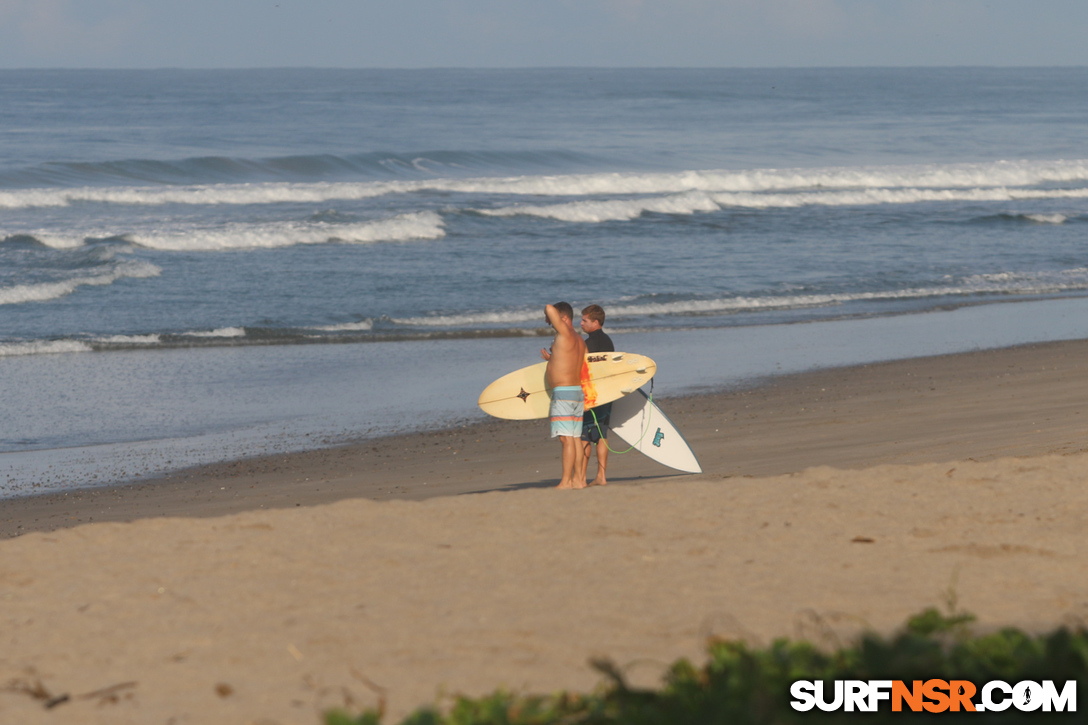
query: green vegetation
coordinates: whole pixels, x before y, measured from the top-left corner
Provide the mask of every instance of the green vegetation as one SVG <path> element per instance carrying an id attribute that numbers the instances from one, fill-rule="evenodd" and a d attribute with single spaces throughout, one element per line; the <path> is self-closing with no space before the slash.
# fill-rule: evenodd
<path id="1" fill-rule="evenodd" d="M 595 694 L 519 695 L 500 691 L 481 698 L 458 697 L 448 712 L 425 708 L 408 717 L 401 725 L 735 725 L 793 723 L 894 723 L 967 719 L 974 724 L 1058 721 L 1088 721 L 1079 702 L 1076 713 L 1021 712 L 1012 707 L 1003 712 L 945 712 L 937 714 L 892 711 L 886 700 L 877 712 L 795 712 L 791 707 L 790 685 L 797 680 L 905 680 L 968 680 L 980 686 L 994 679 L 1010 683 L 1077 680 L 1079 693 L 1088 681 L 1088 631 L 1061 629 L 1037 637 L 1012 628 L 977 636 L 968 629 L 974 618 L 968 614 L 944 614 L 932 608 L 911 618 L 902 632 L 889 638 L 866 634 L 855 645 L 827 653 L 808 643 L 779 640 L 760 650 L 732 640 L 711 642 L 708 663 L 700 669 L 683 659 L 671 666 L 660 689 L 647 690 L 630 687 L 621 672 L 611 662 L 594 662 L 605 681 Z M 326 725 L 381 725 L 381 714 L 371 711 L 355 716 L 337 712 L 327 714 Z"/>

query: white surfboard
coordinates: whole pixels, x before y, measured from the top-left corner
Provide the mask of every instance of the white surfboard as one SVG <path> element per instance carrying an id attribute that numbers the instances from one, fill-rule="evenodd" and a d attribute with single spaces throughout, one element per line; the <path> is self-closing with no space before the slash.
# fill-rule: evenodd
<path id="1" fill-rule="evenodd" d="M 702 469 L 689 445 L 665 413 L 640 389 L 613 402 L 609 430 L 616 437 L 658 463 L 688 473 L 701 473 Z"/>

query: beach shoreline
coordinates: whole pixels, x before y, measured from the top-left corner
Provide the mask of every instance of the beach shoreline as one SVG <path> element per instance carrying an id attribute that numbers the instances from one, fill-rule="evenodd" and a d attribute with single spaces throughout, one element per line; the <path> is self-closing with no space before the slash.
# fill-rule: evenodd
<path id="1" fill-rule="evenodd" d="M 1088 449 L 1088 412 L 1082 422 L 1073 394 L 1088 369 L 1088 340 L 1073 340 L 823 369 L 746 381 L 729 389 L 657 399 L 699 455 L 704 471 L 694 478 L 713 480 L 794 473 L 817 465 L 856 470 L 876 465 L 1070 453 Z M 94 522 L 123 521 L 162 516 L 217 516 L 252 510 L 320 505 L 348 498 L 424 500 L 432 497 L 549 487 L 556 482 L 557 457 L 544 422 L 487 420 L 450 428 L 367 439 L 335 447 L 266 455 L 198 466 L 141 481 L 0 499 L 0 539 Z M 617 484 L 644 483 L 684 476 L 633 453 L 611 456 L 609 480 Z"/>
<path id="2" fill-rule="evenodd" d="M 138 483 L 197 466 L 323 448 L 406 433 L 446 429 L 487 419 L 472 403 L 483 388 L 498 377 L 539 359 L 539 339 L 515 339 L 277 346 L 0 357 L 5 403 L 13 411 L 0 432 L 0 497 L 68 491 L 102 483 Z M 614 334 L 618 348 L 651 356 L 659 366 L 651 390 L 659 400 L 751 387 L 793 373 L 1063 340 L 1088 339 L 1088 298 L 1069 298 L 971 306 L 917 314 L 788 324 Z"/>

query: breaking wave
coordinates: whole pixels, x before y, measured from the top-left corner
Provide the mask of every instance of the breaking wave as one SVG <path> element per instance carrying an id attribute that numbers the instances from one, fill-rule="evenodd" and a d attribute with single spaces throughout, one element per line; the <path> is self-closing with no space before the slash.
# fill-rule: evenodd
<path id="1" fill-rule="evenodd" d="M 420 212 L 383 220 L 351 224 L 272 223 L 259 225 L 235 224 L 221 228 L 174 232 L 166 234 L 135 234 L 130 237 L 133 243 L 149 249 L 176 251 L 209 251 L 235 249 L 273 248 L 307 244 L 321 244 L 331 242 L 368 243 L 439 239 L 445 236 L 444 223 L 439 215 L 433 212 Z"/>
<path id="2" fill-rule="evenodd" d="M 93 350 L 91 346 L 83 342 L 71 340 L 60 340 L 58 341 L 40 341 L 20 342 L 0 343 L 0 357 L 47 354 L 61 354 L 66 353 L 89 352 Z"/>
<path id="3" fill-rule="evenodd" d="M 0 344 L 0 356 L 160 348 L 384 342 L 416 340 L 461 339 L 550 335 L 550 330 L 541 320 L 536 306 L 454 314 L 436 313 L 405 318 L 368 318 L 352 322 L 294 328 L 228 326 L 209 330 L 91 336 L 78 335 L 66 340 L 14 341 Z M 959 305 L 1001 296 L 1032 296 L 1088 291 L 1088 266 L 1045 273 L 1009 272 L 950 278 L 943 284 L 863 292 L 800 292 L 788 294 L 757 294 L 678 299 L 658 294 L 604 301 L 615 333 L 644 327 L 650 318 L 668 317 L 681 323 L 686 318 L 695 325 L 698 318 L 729 317 L 737 314 L 841 306 L 859 302 L 890 302 L 910 300 L 940 300 L 942 305 Z M 871 309 L 858 313 L 873 314 Z"/>
<path id="4" fill-rule="evenodd" d="M 689 215 L 698 212 L 711 212 L 720 210 L 720 205 L 704 193 L 691 193 L 681 195 L 634 200 L 594 201 L 581 201 L 548 206 L 532 205 L 523 205 L 490 210 L 478 210 L 482 215 L 505 217 L 524 215 L 555 219 L 560 221 L 596 223 L 606 221 L 621 221 L 635 219 L 647 212 L 652 213 Z"/>
<path id="5" fill-rule="evenodd" d="M 695 170 L 676 172 L 623 172 L 454 178 L 449 177 L 406 180 L 293 183 L 283 182 L 56 188 L 0 189 L 0 208 L 62 207 L 77 204 L 152 205 L 252 205 L 286 203 L 321 203 L 342 200 L 359 200 L 394 194 L 426 192 L 543 196 L 670 195 L 700 192 L 710 194 L 757 195 L 794 190 L 802 196 L 785 205 L 826 203 L 887 203 L 887 194 L 898 195 L 900 203 L 934 198 L 969 199 L 989 193 L 1011 193 L 1012 188 L 1080 184 L 1088 182 L 1088 160 L 1052 161 L 1004 161 L 970 164 L 793 169 Z M 1077 198 L 1084 196 L 1084 189 L 1033 189 L 1034 196 L 1013 198 L 1062 198 L 1064 193 Z M 718 202 L 737 205 L 783 205 L 784 201 L 762 203 L 737 195 L 734 200 Z M 862 201 L 835 201 L 826 192 L 849 191 Z M 864 201 L 866 193 L 875 193 L 877 201 Z M 956 190 L 969 190 L 964 197 Z"/>
<path id="6" fill-rule="evenodd" d="M 300 245 L 336 242 L 360 244 L 442 239 L 445 235 L 444 222 L 436 212 L 417 212 L 381 220 L 344 224 L 317 222 L 232 223 L 214 227 L 178 227 L 168 232 L 139 231 L 118 235 L 101 234 L 102 237 L 118 240 L 134 246 L 163 251 L 211 251 L 286 247 Z M 94 233 L 49 233 L 37 231 L 19 237 L 32 239 L 44 246 L 59 250 L 70 250 L 86 245 L 89 239 L 94 239 Z"/>
<path id="7" fill-rule="evenodd" d="M 1071 269 L 1050 273 L 1002 273 L 973 275 L 957 280 L 949 279 L 948 284 L 864 292 L 843 292 L 773 295 L 733 295 L 711 298 L 656 301 L 651 297 L 612 301 L 606 305 L 610 320 L 659 316 L 699 316 L 841 305 L 853 302 L 889 301 L 934 298 L 965 298 L 984 295 L 1007 295 L 1028 296 L 1088 290 L 1088 267 Z M 443 315 L 439 314 L 390 320 L 395 324 L 412 327 L 452 328 L 517 323 L 536 323 L 540 318 L 540 310 L 526 309 Z"/>
<path id="8" fill-rule="evenodd" d="M 302 223 L 296 222 L 257 224 L 233 224 L 214 229 L 182 230 L 161 234 L 139 233 L 126 236 L 132 243 L 150 249 L 173 251 L 209 251 L 239 249 L 272 248 L 333 242 L 356 243 L 363 244 L 368 243 L 439 239 L 445 236 L 444 223 L 440 216 L 433 212 L 419 212 L 382 220 L 351 224 Z"/>
<path id="9" fill-rule="evenodd" d="M 476 210 L 479 214 L 496 217 L 531 216 L 570 222 L 595 223 L 636 219 L 646 213 L 689 215 L 701 212 L 712 212 L 730 208 L 760 209 L 793 208 L 808 206 L 862 206 L 884 204 L 910 204 L 914 203 L 968 201 L 982 202 L 1088 198 L 1088 189 L 1057 189 L 1043 190 L 1006 188 L 941 190 L 909 188 L 905 189 L 871 189 L 835 192 L 758 193 L 692 193 L 674 196 L 604 201 L 582 201 L 548 205 L 518 205 L 493 209 Z M 1068 219 L 1060 214 L 1031 214 L 1023 217 L 1038 223 L 1060 224 Z"/>
<path id="10" fill-rule="evenodd" d="M 1052 224 L 1057 225 L 1065 223 L 1068 219 L 1068 216 L 1058 213 L 1052 214 L 1028 214 L 1024 215 L 1024 218 L 1030 221 L 1042 224 Z"/>
<path id="11" fill-rule="evenodd" d="M 64 280 L 18 285 L 0 289 L 0 305 L 17 304 L 29 302 L 42 302 L 67 296 L 83 286 L 99 286 L 110 285 L 122 278 L 146 278 L 158 276 L 161 272 L 160 268 L 150 263 L 138 261 L 126 261 L 120 263 L 110 271 L 102 274 L 76 277 Z"/>
<path id="12" fill-rule="evenodd" d="M 192 331 L 181 334 L 197 338 L 233 338 L 244 337 L 246 333 L 244 327 L 228 327 L 207 331 Z"/>

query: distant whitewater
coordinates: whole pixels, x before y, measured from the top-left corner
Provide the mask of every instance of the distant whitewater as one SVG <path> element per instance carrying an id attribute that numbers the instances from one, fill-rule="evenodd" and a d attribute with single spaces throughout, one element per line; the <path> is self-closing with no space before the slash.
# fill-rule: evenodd
<path id="1" fill-rule="evenodd" d="M 1088 210 L 1088 160 L 1082 157 L 1083 69 L 803 71 L 312 71 L 0 72 L 10 135 L 0 154 L 0 356 L 136 349 L 522 336 L 541 333 L 540 304 L 559 298 L 604 304 L 614 331 L 735 326 L 888 315 L 988 302 L 1088 294 L 1088 262 L 1081 250 Z M 39 115 L 42 93 L 52 100 L 48 117 Z"/>

